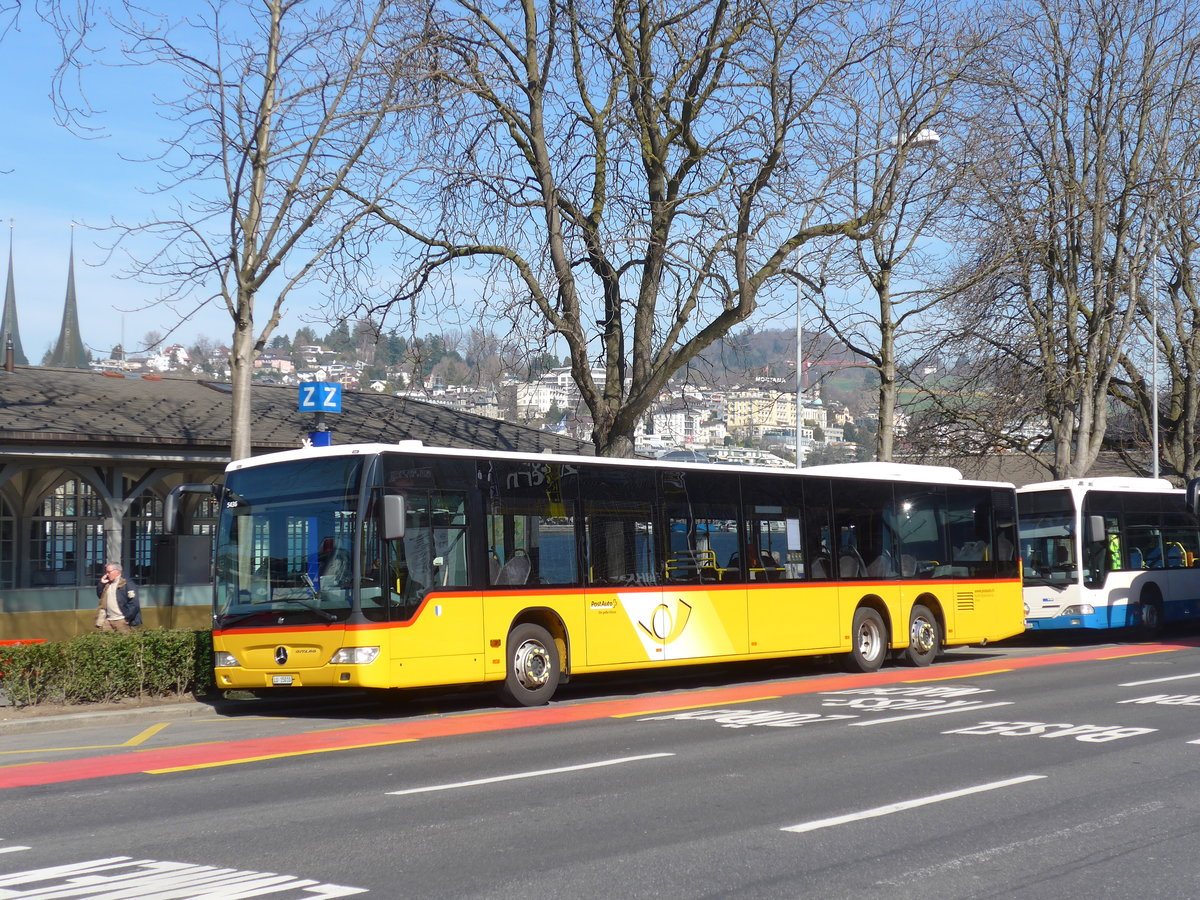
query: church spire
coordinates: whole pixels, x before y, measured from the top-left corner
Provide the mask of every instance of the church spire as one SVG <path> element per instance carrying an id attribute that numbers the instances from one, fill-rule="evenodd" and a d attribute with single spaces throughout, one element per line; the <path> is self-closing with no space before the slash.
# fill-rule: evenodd
<path id="1" fill-rule="evenodd" d="M 2 319 L 0 319 L 0 353 L 6 352 L 7 343 L 11 339 L 14 353 L 14 364 L 24 366 L 28 365 L 28 361 L 23 351 L 18 326 L 16 309 L 13 258 L 13 227 L 10 219 L 10 240 L 7 282 Z"/>
<path id="2" fill-rule="evenodd" d="M 80 336 L 75 286 L 73 241 L 74 233 L 74 223 L 72 223 L 70 257 L 66 297 L 61 330 L 55 347 L 47 363 L 50 367 L 90 369 L 90 359 Z"/>

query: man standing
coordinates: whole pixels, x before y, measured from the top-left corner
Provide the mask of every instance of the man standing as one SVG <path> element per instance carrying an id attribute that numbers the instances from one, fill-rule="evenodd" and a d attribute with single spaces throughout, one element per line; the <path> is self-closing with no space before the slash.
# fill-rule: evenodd
<path id="1" fill-rule="evenodd" d="M 96 621 L 96 627 L 104 631 L 115 631 L 129 634 L 131 626 L 140 626 L 142 622 L 136 584 L 123 577 L 122 565 L 115 563 L 110 563 L 105 566 L 105 572 L 97 584 L 97 593 L 99 600 Z"/>

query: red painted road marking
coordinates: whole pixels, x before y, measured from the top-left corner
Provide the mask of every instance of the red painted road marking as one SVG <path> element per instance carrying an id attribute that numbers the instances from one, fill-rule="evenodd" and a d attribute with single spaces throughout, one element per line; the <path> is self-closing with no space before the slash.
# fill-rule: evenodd
<path id="1" fill-rule="evenodd" d="M 808 677 L 788 682 L 759 683 L 616 700 L 561 705 L 344 728 L 301 734 L 152 750 L 51 762 L 32 763 L 0 768 L 0 788 L 24 787 L 122 775 L 160 772 L 399 743 L 427 739 L 485 733 L 554 724 L 564 724 L 661 711 L 682 700 L 690 707 L 725 704 L 761 697 L 765 691 L 781 697 L 915 681 L 918 670 L 895 668 L 867 674 Z M 1109 647 L 1003 660 L 1004 668 L 1011 670 L 1099 660 L 1113 657 L 1114 648 Z M 940 680 L 995 672 L 996 659 L 944 664 L 923 671 Z M 1126 658 L 1200 647 L 1200 639 L 1194 638 L 1163 643 L 1131 646 L 1120 652 Z"/>

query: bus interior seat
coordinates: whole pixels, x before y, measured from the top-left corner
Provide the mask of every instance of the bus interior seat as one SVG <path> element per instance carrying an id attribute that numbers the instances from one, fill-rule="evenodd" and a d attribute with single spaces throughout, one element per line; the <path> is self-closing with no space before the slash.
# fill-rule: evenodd
<path id="1" fill-rule="evenodd" d="M 526 583 L 531 571 L 531 561 L 523 550 L 518 549 L 503 566 L 497 576 L 495 583 L 499 585 L 522 585 Z"/>
<path id="2" fill-rule="evenodd" d="M 489 555 L 489 580 L 491 584 L 496 584 L 502 569 L 502 565 L 497 556 L 493 553 Z"/>
<path id="3" fill-rule="evenodd" d="M 813 558 L 811 565 L 811 578 L 819 580 L 830 579 L 832 568 L 831 562 L 827 556 L 819 555 Z"/>
<path id="4" fill-rule="evenodd" d="M 902 554 L 900 557 L 900 573 L 902 577 L 910 577 L 915 575 L 917 571 L 917 565 L 915 557 L 909 554 Z"/>
<path id="5" fill-rule="evenodd" d="M 839 558 L 839 576 L 845 578 L 851 578 L 862 577 L 866 574 L 864 565 L 857 553 L 843 553 Z"/>
<path id="6" fill-rule="evenodd" d="M 876 557 L 867 567 L 867 575 L 871 577 L 891 577 L 895 575 L 895 572 L 890 555 L 885 552 Z"/>
<path id="7" fill-rule="evenodd" d="M 1169 568 L 1175 568 L 1184 567 L 1186 555 L 1183 548 L 1180 544 L 1174 542 L 1167 545 L 1166 550 L 1166 566 Z"/>
<path id="8" fill-rule="evenodd" d="M 1136 547 L 1132 547 L 1129 552 L 1129 563 L 1131 568 L 1140 569 L 1145 567 L 1143 556 L 1140 549 Z"/>

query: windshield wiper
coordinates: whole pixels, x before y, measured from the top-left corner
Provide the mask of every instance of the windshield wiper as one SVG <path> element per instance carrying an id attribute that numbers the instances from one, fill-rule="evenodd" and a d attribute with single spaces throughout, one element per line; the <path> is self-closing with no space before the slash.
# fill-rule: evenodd
<path id="1" fill-rule="evenodd" d="M 322 608 L 316 603 L 293 597 L 278 602 L 291 603 L 300 606 L 318 615 L 328 621 L 332 622 L 337 621 L 337 617 Z M 303 582 L 310 592 L 313 600 L 319 601 L 319 594 L 313 582 L 306 572 L 301 577 Z"/>
<path id="2" fill-rule="evenodd" d="M 218 613 L 216 617 L 218 620 L 219 627 L 226 627 L 241 621 L 260 616 L 271 615 L 273 610 L 255 610 L 255 611 L 244 613 Z"/>

